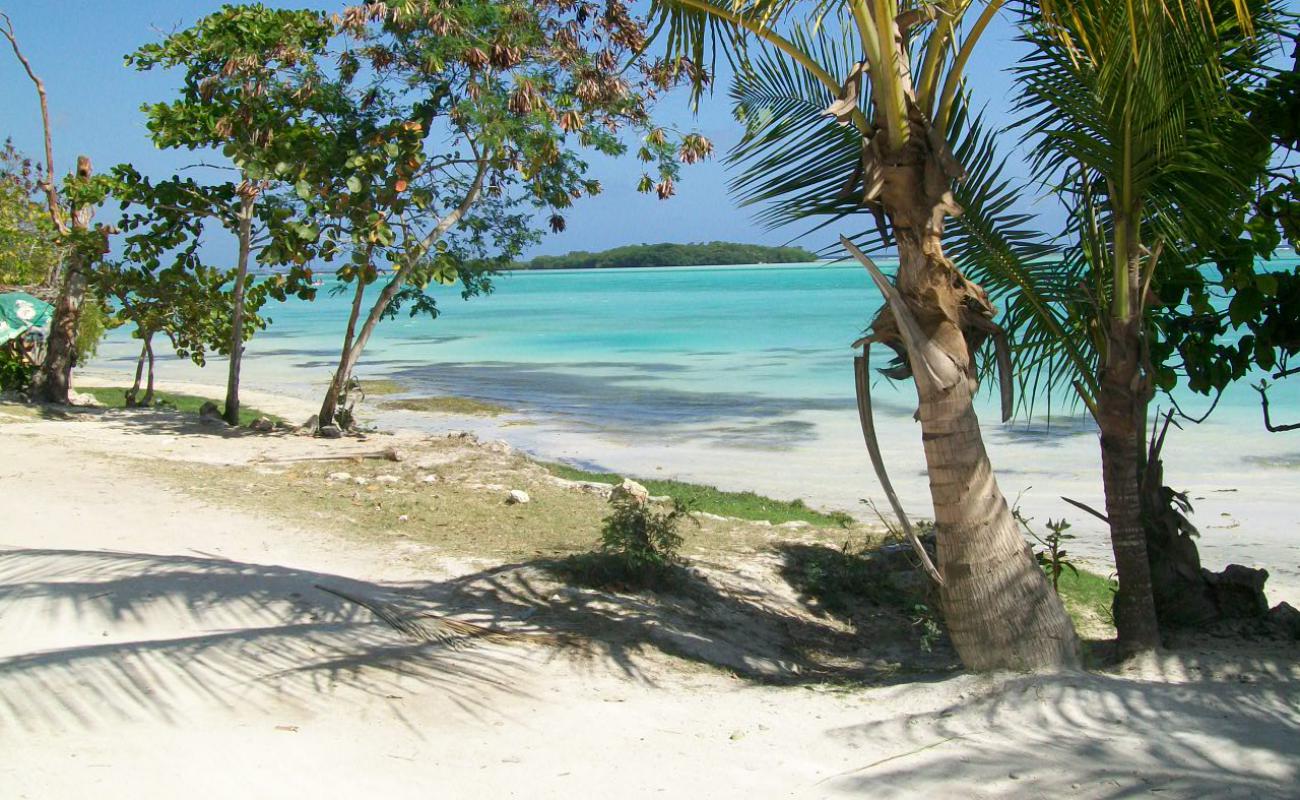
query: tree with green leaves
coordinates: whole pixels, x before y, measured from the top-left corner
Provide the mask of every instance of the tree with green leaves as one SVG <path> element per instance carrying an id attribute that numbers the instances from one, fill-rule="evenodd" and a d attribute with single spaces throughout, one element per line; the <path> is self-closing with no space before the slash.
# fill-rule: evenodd
<path id="1" fill-rule="evenodd" d="M 936 523 L 938 563 L 928 571 L 938 583 L 945 619 L 963 663 L 974 669 L 1058 667 L 1078 663 L 1077 641 L 1068 615 L 1034 560 L 994 476 L 973 406 L 983 350 L 1006 344 L 1002 330 L 994 321 L 996 306 L 946 250 L 949 239 L 957 242 L 959 257 L 999 258 L 1000 253 L 984 236 L 988 219 L 1009 217 L 989 138 L 963 109 L 965 68 L 981 36 L 1004 3 L 994 0 L 980 7 L 968 0 L 927 3 L 891 0 L 655 0 L 651 7 L 670 55 L 701 66 L 714 57 L 710 45 L 719 45 L 740 69 L 732 95 L 747 132 L 733 157 L 744 166 L 732 186 L 746 201 L 770 203 L 766 218 L 775 224 L 818 215 L 836 219 L 867 210 L 875 217 L 880 244 L 896 246 L 900 264 L 892 283 L 848 238 L 843 243 L 863 262 L 887 301 L 868 331 L 857 373 L 863 421 L 874 463 L 896 511 L 905 518 L 884 473 L 874 437 L 869 404 L 868 349 L 874 342 L 891 348 L 897 356 L 888 376 L 914 379 Z M 1001 358 L 1004 417 L 1012 411 L 1009 359 Z"/>
<path id="2" fill-rule="evenodd" d="M 40 194 L 40 186 L 45 181 L 41 165 L 18 152 L 11 140 L 6 140 L 0 152 L 0 284 L 27 286 L 46 284 L 50 277 L 56 274 L 62 255 L 58 247 L 56 235 Z"/>
<path id="3" fill-rule="evenodd" d="M 58 291 L 44 360 L 32 383 L 32 395 L 41 401 L 67 404 L 70 398 L 72 369 L 79 356 L 92 352 L 103 330 L 104 311 L 96 297 L 87 298 L 87 269 L 108 251 L 109 227 L 91 225 L 95 209 L 108 191 L 108 183 L 92 175 L 91 160 L 83 155 L 77 159 L 76 170 L 67 177 L 61 187 L 56 185 L 52 137 L 46 87 L 21 49 L 11 20 L 0 12 L 0 33 L 9 43 L 14 54 L 37 92 L 44 135 L 44 163 L 38 185 L 46 200 L 45 205 L 59 258 L 55 259 L 44 282 Z"/>
<path id="4" fill-rule="evenodd" d="M 112 300 L 116 322 L 133 325 L 133 336 L 142 342 L 133 387 L 126 394 L 127 405 L 151 405 L 155 370 L 154 337 L 165 336 L 179 356 L 204 367 L 208 352 L 229 353 L 234 315 L 235 269 L 213 267 L 202 260 L 204 233 L 215 227 L 221 233 L 237 229 L 240 199 L 233 184 L 205 185 L 193 179 L 174 178 L 152 182 L 127 165 L 120 165 L 113 170 L 113 198 L 120 203 L 122 213 L 117 226 L 122 236 L 122 257 L 100 261 L 89 278 L 99 295 Z M 276 275 L 251 287 L 243 296 L 241 343 L 266 324 L 258 312 L 272 298 L 284 300 L 290 280 Z M 275 209 L 263 203 L 258 210 L 263 215 Z M 147 377 L 141 397 L 141 381 Z"/>
<path id="5" fill-rule="evenodd" d="M 289 265 L 293 291 L 300 291 L 310 253 L 288 243 L 277 225 L 290 215 L 284 203 L 268 203 L 268 193 L 280 186 L 278 165 L 293 159 L 298 147 L 320 134 L 301 120 L 317 86 L 324 79 L 315 56 L 322 51 L 334 31 L 328 19 L 318 12 L 269 9 L 261 5 L 228 6 L 156 44 L 146 45 L 127 57 L 127 64 L 138 69 L 177 68 L 185 76 L 177 99 L 145 106 L 150 132 L 159 147 L 219 151 L 239 173 L 239 181 L 230 183 L 237 204 L 232 214 L 221 214 L 237 241 L 227 388 L 223 416 L 230 425 L 239 423 L 239 383 L 247 316 L 246 300 L 254 281 L 249 274 L 253 260 L 268 266 Z M 260 218 L 270 227 L 261 236 L 257 224 Z"/>
<path id="6" fill-rule="evenodd" d="M 1240 91 L 1260 73 L 1271 46 L 1257 31 L 1275 12 L 1268 2 L 1178 3 L 1161 0 L 1083 0 L 1026 4 L 1025 38 L 1033 50 L 1014 67 L 1034 165 L 1040 177 L 1067 201 L 1070 223 L 1061 257 L 1027 281 L 1023 264 L 997 272 L 990 280 L 1016 284 L 1024 300 L 1018 330 L 1027 373 L 1042 377 L 1044 389 L 1063 384 L 1075 390 L 1100 427 L 1106 511 L 1119 581 L 1114 613 L 1122 652 L 1131 654 L 1160 646 L 1145 520 L 1143 473 L 1153 454 L 1146 441 L 1149 405 L 1157 389 L 1171 390 L 1178 379 L 1170 358 L 1179 336 L 1162 336 L 1189 300 L 1194 316 L 1211 310 L 1199 267 L 1253 191 L 1253 182 L 1270 155 L 1267 143 L 1252 131 Z M 1209 379 L 1188 338 L 1181 341 L 1192 389 L 1223 385 L 1227 372 Z M 1269 276 L 1256 274 L 1248 256 L 1233 305 L 1275 283 Z"/>
<path id="7" fill-rule="evenodd" d="M 656 177 L 642 176 L 641 189 L 671 197 L 680 163 L 706 157 L 711 147 L 702 136 L 673 134 L 652 124 L 647 105 L 676 78 L 676 71 L 639 55 L 645 32 L 620 1 L 607 3 L 599 13 L 588 3 L 471 0 L 452 4 L 407 0 L 350 7 L 337 17 L 341 43 L 336 80 L 315 86 L 314 121 L 330 135 L 303 142 L 294 159 L 282 165 L 303 206 L 298 228 L 324 260 L 342 259 L 337 275 L 343 285 L 352 284 L 352 303 L 339 361 L 317 419 L 322 427 L 334 423 L 339 401 L 377 324 L 407 306 L 413 315 L 439 313 L 429 286 L 459 283 L 465 298 L 490 290 L 490 273 L 513 262 L 540 234 L 533 220 L 542 213 L 553 231 L 564 229 L 563 211 L 577 198 L 601 191 L 581 155 L 584 148 L 614 156 L 628 150 L 620 133 L 640 132 L 639 158 L 658 167 Z M 363 316 L 367 289 L 373 282 L 383 285 Z"/>

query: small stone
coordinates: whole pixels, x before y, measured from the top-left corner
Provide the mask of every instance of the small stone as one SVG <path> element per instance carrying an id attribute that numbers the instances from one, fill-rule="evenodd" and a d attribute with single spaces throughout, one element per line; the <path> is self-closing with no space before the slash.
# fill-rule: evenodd
<path id="1" fill-rule="evenodd" d="M 423 476 L 419 479 L 422 483 L 431 484 L 439 482 L 439 477 L 435 474 L 428 474 Z"/>
<path id="2" fill-rule="evenodd" d="M 811 527 L 810 523 L 800 520 L 792 520 L 780 524 L 778 527 L 789 529 L 795 529 Z"/>
<path id="3" fill-rule="evenodd" d="M 348 481 L 352 479 L 351 473 L 345 472 L 334 472 L 328 474 L 327 479 L 333 481 Z"/>
<path id="4" fill-rule="evenodd" d="M 507 442 L 503 440 L 495 440 L 484 445 L 484 448 L 490 452 L 499 454 L 508 455 L 514 452 L 514 448 Z"/>
<path id="5" fill-rule="evenodd" d="M 328 439 L 338 439 L 342 437 L 342 431 L 337 425 L 325 425 L 318 428 L 317 433 L 320 437 Z"/>
<path id="6" fill-rule="evenodd" d="M 357 476 L 353 478 L 353 482 L 358 485 L 366 485 L 371 481 L 367 478 L 362 476 Z"/>
<path id="7" fill-rule="evenodd" d="M 276 426 L 274 422 L 265 416 L 262 416 L 255 419 L 249 426 L 252 430 L 259 432 L 269 432 L 274 430 Z"/>
<path id="8" fill-rule="evenodd" d="M 404 514 L 398 517 L 397 520 L 400 523 L 405 523 L 409 521 L 409 516 Z"/>
<path id="9" fill-rule="evenodd" d="M 624 479 L 622 483 L 614 487 L 610 496 L 610 502 L 629 501 L 636 505 L 645 505 L 649 500 L 649 492 L 644 486 L 630 479 Z"/>
<path id="10" fill-rule="evenodd" d="M 506 500 L 507 504 L 525 504 L 530 503 L 531 499 L 527 492 L 519 489 L 514 489 L 509 492 Z"/>
<path id="11" fill-rule="evenodd" d="M 390 484 L 399 483 L 402 479 L 397 476 L 386 474 L 376 476 L 375 480 L 380 483 Z"/>

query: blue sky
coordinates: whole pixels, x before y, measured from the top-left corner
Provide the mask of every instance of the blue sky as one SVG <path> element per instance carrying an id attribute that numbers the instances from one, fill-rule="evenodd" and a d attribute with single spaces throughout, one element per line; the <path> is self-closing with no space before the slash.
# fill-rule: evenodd
<path id="1" fill-rule="evenodd" d="M 57 168 L 65 172 L 82 152 L 90 156 L 98 169 L 129 161 L 146 174 L 167 175 L 194 160 L 192 154 L 157 150 L 148 139 L 140 104 L 169 98 L 178 79 L 165 73 L 138 73 L 122 65 L 123 55 L 220 7 L 220 0 L 0 0 L 0 10 L 9 14 L 29 60 L 48 84 Z M 740 209 L 726 191 L 728 171 L 719 158 L 686 169 L 677 196 L 666 202 L 633 191 L 641 167 L 632 159 L 592 159 L 593 170 L 606 189 L 600 197 L 581 200 L 568 215 L 568 231 L 547 237 L 534 253 L 560 253 L 575 249 L 599 249 L 638 242 L 727 240 L 782 244 L 804 232 L 804 227 L 769 231 L 753 223 L 753 209 Z M 11 136 L 22 151 L 34 156 L 42 149 L 36 93 L 7 47 L 0 54 L 0 136 Z M 1004 70 L 1021 52 L 1005 19 L 992 25 L 968 70 L 977 103 L 988 103 L 991 120 L 1007 110 L 1012 85 Z M 721 75 L 714 95 L 704 99 L 698 115 L 693 115 L 683 92 L 670 97 L 659 109 L 660 119 L 676 128 L 700 130 L 717 144 L 719 157 L 740 137 L 740 126 L 732 119 L 726 91 L 728 77 Z M 826 229 L 797 241 L 813 250 L 833 242 L 835 230 Z M 342 2 L 307 0 L 282 4 L 293 7 L 341 8 Z M 1005 143 L 1016 173 L 1023 175 L 1008 138 Z"/>

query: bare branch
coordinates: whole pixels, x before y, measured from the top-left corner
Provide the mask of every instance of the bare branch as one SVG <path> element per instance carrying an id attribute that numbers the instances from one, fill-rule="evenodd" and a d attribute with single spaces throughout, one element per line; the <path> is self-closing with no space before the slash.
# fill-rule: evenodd
<path id="1" fill-rule="evenodd" d="M 44 186 L 51 220 L 60 234 L 67 234 L 68 230 L 58 198 L 54 183 L 54 164 L 47 95 L 44 82 L 35 72 L 18 43 L 11 19 L 6 14 L 0 13 L 0 32 L 10 43 L 14 53 L 34 85 L 38 94 L 43 126 L 46 167 Z M 51 277 L 57 273 L 58 267 L 57 263 L 52 269 Z"/>
<path id="2" fill-rule="evenodd" d="M 1268 385 L 1266 381 L 1261 380 L 1259 384 L 1251 386 L 1260 394 L 1263 412 L 1265 428 L 1270 432 L 1283 432 L 1295 430 L 1300 430 L 1300 423 L 1277 425 L 1272 424 L 1270 416 L 1269 403 L 1267 392 Z"/>

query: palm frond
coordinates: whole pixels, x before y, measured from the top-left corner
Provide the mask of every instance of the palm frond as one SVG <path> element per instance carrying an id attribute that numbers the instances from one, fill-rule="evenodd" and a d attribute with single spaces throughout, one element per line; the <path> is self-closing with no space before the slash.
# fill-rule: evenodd
<path id="1" fill-rule="evenodd" d="M 967 179 L 954 187 L 954 197 L 965 211 L 951 223 L 945 237 L 945 250 L 963 273 L 986 289 L 994 303 L 1004 310 L 1000 323 L 1013 341 L 1020 412 L 1030 415 L 1039 399 L 1061 391 L 1068 395 L 1071 386 L 1092 387 L 1096 350 L 1070 309 L 1078 302 L 1079 261 L 1069 259 L 1057 244 L 1033 225 L 1033 216 L 1019 211 L 1024 186 L 1006 176 L 1006 159 L 998 154 L 996 133 L 963 102 L 958 103 L 947 133 L 955 144 L 954 153 L 967 170 Z"/>
<path id="2" fill-rule="evenodd" d="M 730 92 L 735 115 L 745 126 L 745 134 L 727 158 L 728 165 L 739 168 L 728 187 L 744 206 L 764 204 L 757 220 L 774 228 L 812 216 L 836 216 L 854 212 L 860 208 L 861 191 L 852 181 L 862 160 L 862 137 L 856 129 L 839 123 L 825 111 L 837 99 L 823 84 L 785 53 L 765 46 L 738 70 Z M 832 74 L 847 75 L 855 64 L 857 48 L 847 31 L 832 32 L 824 27 L 811 34 L 797 26 L 790 39 L 810 53 Z M 866 113 L 869 86 L 859 92 L 859 109 Z"/>

